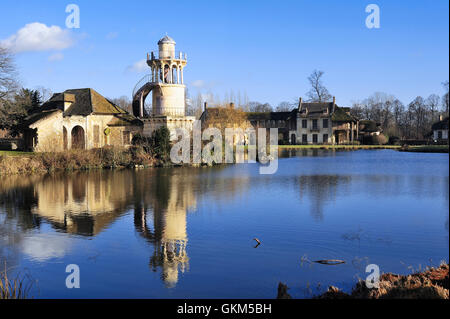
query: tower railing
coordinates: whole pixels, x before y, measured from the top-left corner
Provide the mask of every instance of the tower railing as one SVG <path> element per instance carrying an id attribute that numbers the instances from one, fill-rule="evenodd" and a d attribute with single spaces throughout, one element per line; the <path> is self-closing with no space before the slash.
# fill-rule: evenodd
<path id="1" fill-rule="evenodd" d="M 174 56 L 170 55 L 162 56 L 152 51 L 151 53 L 147 54 L 147 60 L 160 59 L 167 59 L 180 60 L 187 61 L 187 54 L 184 52 L 180 51 L 176 51 L 173 55 Z"/>
<path id="2" fill-rule="evenodd" d="M 133 90 L 133 91 L 132 95 L 134 99 L 134 97 L 136 94 L 145 84 L 153 82 L 152 76 L 151 74 L 147 74 L 136 84 Z"/>

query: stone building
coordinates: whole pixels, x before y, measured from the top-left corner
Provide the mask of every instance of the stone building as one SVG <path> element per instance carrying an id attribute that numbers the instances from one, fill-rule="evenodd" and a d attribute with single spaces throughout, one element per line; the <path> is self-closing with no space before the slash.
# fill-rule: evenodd
<path id="1" fill-rule="evenodd" d="M 296 123 L 297 109 L 287 112 L 247 112 L 248 119 L 251 124 L 255 129 L 260 128 L 265 128 L 269 130 L 272 128 L 278 128 L 278 137 L 279 143 L 289 143 L 296 144 Z M 267 136 L 268 136 L 269 132 L 266 132 Z"/>
<path id="2" fill-rule="evenodd" d="M 132 135 L 142 131 L 143 122 L 125 111 L 108 100 L 91 88 L 72 89 L 53 95 L 39 110 L 26 118 L 24 134 L 24 149 L 32 151 L 61 151 L 71 149 L 87 149 L 98 148 L 110 145 L 128 147 L 131 143 Z"/>
<path id="3" fill-rule="evenodd" d="M 145 76 L 138 82 L 133 91 L 133 114 L 144 122 L 143 133 L 146 136 L 151 136 L 155 130 L 165 125 L 172 133 L 172 138 L 174 133 L 174 128 L 185 128 L 189 131 L 192 130 L 195 117 L 185 115 L 186 106 L 185 101 L 186 88 L 184 84 L 184 69 L 187 63 L 187 57 L 186 53 L 175 51 L 175 41 L 167 35 L 158 41 L 159 52 L 147 54 L 147 63 L 151 70 L 151 73 Z M 145 109 L 145 103 L 147 96 L 152 92 L 152 108 L 148 113 Z"/>
<path id="4" fill-rule="evenodd" d="M 245 122 L 242 118 L 235 115 L 238 110 L 234 110 L 234 108 L 205 108 L 205 110 L 200 118 L 202 122 L 202 128 L 205 128 L 205 122 L 214 123 L 214 119 L 222 125 L 226 123 L 231 128 L 240 127 L 244 129 L 248 128 L 248 123 L 256 130 L 259 128 L 265 128 L 269 131 L 272 128 L 278 128 L 278 137 L 279 143 L 286 144 L 350 144 L 358 140 L 358 120 L 350 114 L 350 108 L 337 106 L 333 97 L 333 102 L 312 102 L 304 103 L 300 97 L 298 107 L 289 112 L 242 112 L 245 116 Z M 239 123 L 233 120 L 239 118 Z M 270 136 L 268 132 L 266 136 Z"/>
<path id="5" fill-rule="evenodd" d="M 350 108 L 337 106 L 334 97 L 332 102 L 304 102 L 300 97 L 298 108 L 288 112 L 268 112 L 256 113 L 252 112 L 248 113 L 248 118 L 254 127 L 275 128 L 279 128 L 279 140 L 285 143 L 296 144 L 350 144 L 358 139 L 358 120 L 350 114 Z"/>
<path id="6" fill-rule="evenodd" d="M 448 142 L 449 122 L 449 117 L 443 118 L 443 116 L 440 116 L 440 120 L 432 125 L 433 136 L 433 140 L 437 142 L 446 141 Z"/>

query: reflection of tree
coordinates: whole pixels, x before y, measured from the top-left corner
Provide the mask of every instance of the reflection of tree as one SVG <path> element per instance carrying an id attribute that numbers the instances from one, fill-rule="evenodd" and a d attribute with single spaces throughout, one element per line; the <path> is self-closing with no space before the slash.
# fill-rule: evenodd
<path id="1" fill-rule="evenodd" d="M 344 186 L 348 186 L 350 182 L 351 178 L 348 176 L 326 175 L 313 175 L 311 176 L 301 176 L 298 178 L 298 182 L 300 190 L 300 199 L 302 200 L 305 195 L 310 199 L 311 205 L 311 214 L 316 220 L 321 221 L 323 220 L 323 207 L 327 202 L 332 201 L 336 198 L 337 191 Z"/>
<path id="2" fill-rule="evenodd" d="M 36 201 L 31 184 L 36 178 L 21 176 L 12 176 L 4 178 L 0 185 L 0 207 L 2 214 L 0 214 L 0 263 L 4 266 L 3 262 L 7 261 L 9 268 L 17 263 L 18 247 L 22 241 L 26 233 L 32 229 L 40 226 L 41 222 L 40 218 L 30 213 L 31 207 L 36 204 Z"/>

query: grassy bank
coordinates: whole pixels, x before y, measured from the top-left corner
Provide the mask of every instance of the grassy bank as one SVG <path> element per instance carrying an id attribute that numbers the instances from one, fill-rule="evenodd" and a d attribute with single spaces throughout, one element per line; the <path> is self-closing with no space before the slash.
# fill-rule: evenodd
<path id="1" fill-rule="evenodd" d="M 7 175 L 27 173 L 43 173 L 61 170 L 83 170 L 109 168 L 131 167 L 140 166 L 158 166 L 163 165 L 163 163 L 139 147 L 134 147 L 129 149 L 115 148 L 106 148 L 90 150 L 75 150 L 53 153 L 35 153 L 13 152 L 4 152 L 0 153 L 0 175 Z"/>
<path id="2" fill-rule="evenodd" d="M 330 286 L 327 291 L 314 298 L 317 299 L 449 299 L 449 263 L 442 263 L 438 268 L 429 267 L 424 271 L 408 275 L 402 275 L 387 273 L 381 275 L 379 281 L 379 288 L 367 288 L 365 281 L 361 280 L 355 286 L 350 294 L 344 292 L 336 287 Z M 288 292 L 288 287 L 280 282 L 278 289 L 278 299 L 292 299 Z"/>
<path id="3" fill-rule="evenodd" d="M 281 149 L 356 149 L 354 150 L 363 149 L 400 149 L 400 146 L 394 145 L 279 145 L 278 147 Z"/>
<path id="4" fill-rule="evenodd" d="M 419 145 L 417 146 L 411 146 L 403 147 L 399 149 L 400 151 L 409 152 L 414 152 L 435 153 L 449 153 L 449 146 L 447 145 Z"/>

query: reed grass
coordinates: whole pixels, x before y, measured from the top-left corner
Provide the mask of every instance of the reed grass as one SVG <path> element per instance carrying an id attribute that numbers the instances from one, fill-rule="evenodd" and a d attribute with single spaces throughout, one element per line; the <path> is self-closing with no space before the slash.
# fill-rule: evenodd
<path id="1" fill-rule="evenodd" d="M 30 293 L 33 286 L 33 282 L 28 275 L 20 275 L 20 274 L 15 277 L 10 279 L 7 272 L 6 265 L 5 263 L 5 270 L 0 273 L 0 299 L 26 299 L 30 298 Z"/>

